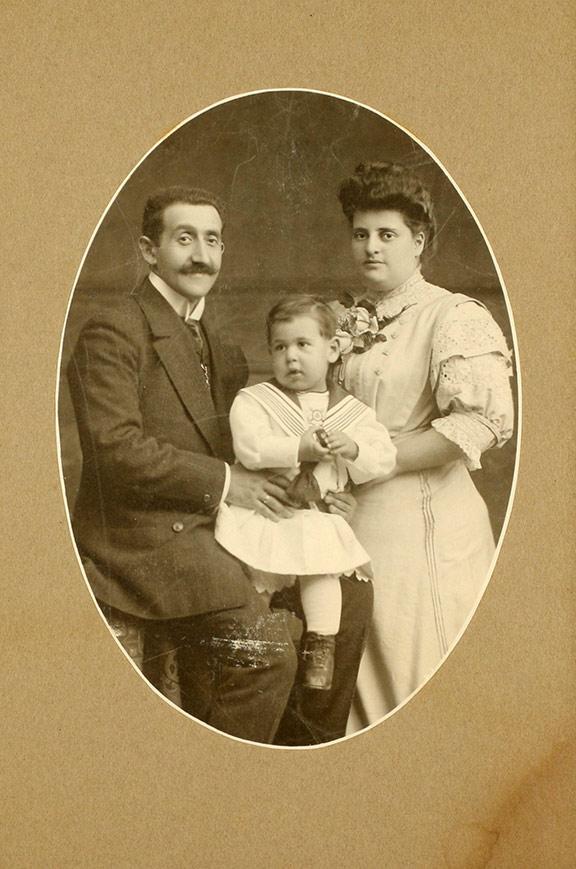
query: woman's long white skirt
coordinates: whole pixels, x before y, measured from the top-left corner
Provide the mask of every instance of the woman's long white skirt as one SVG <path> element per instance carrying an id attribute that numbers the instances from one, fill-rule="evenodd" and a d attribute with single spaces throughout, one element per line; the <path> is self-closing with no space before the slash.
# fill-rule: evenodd
<path id="1" fill-rule="evenodd" d="M 357 537 L 369 554 L 373 567 L 375 601 L 372 627 L 358 677 L 357 691 L 348 731 L 353 732 L 377 721 L 403 701 L 429 677 L 446 655 L 475 607 L 486 585 L 494 552 L 494 542 L 487 509 L 463 463 L 459 461 L 436 469 L 404 474 L 383 483 L 367 484 L 356 491 L 358 507 L 351 523 Z"/>

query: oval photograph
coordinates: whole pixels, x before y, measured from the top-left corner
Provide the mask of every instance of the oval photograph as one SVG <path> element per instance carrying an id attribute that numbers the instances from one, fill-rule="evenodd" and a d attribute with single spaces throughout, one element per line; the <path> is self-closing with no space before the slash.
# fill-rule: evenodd
<path id="1" fill-rule="evenodd" d="M 515 477 L 518 379 L 512 352 L 515 336 L 502 279 L 482 229 L 464 195 L 425 145 L 380 113 L 341 97 L 305 89 L 254 92 L 216 104 L 182 124 L 142 158 L 105 211 L 84 257 L 73 289 L 62 341 L 59 398 L 60 461 L 71 530 L 90 593 L 120 648 L 150 686 L 175 707 L 218 732 L 252 743 L 281 747 L 312 747 L 332 743 L 379 723 L 417 693 L 452 650 L 481 601 L 507 521 Z"/>

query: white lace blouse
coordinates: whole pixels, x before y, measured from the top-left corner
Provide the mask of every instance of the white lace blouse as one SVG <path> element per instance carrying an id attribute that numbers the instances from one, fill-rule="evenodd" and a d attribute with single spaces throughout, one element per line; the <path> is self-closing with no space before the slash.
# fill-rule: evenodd
<path id="1" fill-rule="evenodd" d="M 418 270 L 405 284 L 377 303 L 377 316 L 388 321 L 382 332 L 386 340 L 375 344 L 366 352 L 344 356 L 341 378 L 347 390 L 375 409 L 378 419 L 387 426 L 394 439 L 401 439 L 430 426 L 460 447 L 469 470 L 480 468 L 480 456 L 488 448 L 503 445 L 512 435 L 514 418 L 513 403 L 509 380 L 512 373 L 510 352 L 500 329 L 484 306 L 464 295 L 453 293 L 427 283 Z"/>

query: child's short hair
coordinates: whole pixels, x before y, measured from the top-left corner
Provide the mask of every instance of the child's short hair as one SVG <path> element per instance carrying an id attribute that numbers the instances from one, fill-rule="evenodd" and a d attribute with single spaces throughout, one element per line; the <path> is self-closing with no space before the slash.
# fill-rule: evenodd
<path id="1" fill-rule="evenodd" d="M 329 340 L 335 336 L 337 325 L 337 319 L 335 314 L 327 303 L 320 296 L 304 294 L 288 296 L 273 306 L 268 314 L 266 322 L 267 336 L 268 343 L 270 343 L 273 328 L 277 323 L 288 322 L 298 316 L 311 316 L 318 322 L 320 334 Z"/>

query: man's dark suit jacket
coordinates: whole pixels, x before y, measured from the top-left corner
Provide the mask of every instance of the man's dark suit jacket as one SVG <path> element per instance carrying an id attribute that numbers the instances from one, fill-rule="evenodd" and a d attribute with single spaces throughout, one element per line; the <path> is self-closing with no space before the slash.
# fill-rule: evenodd
<path id="1" fill-rule="evenodd" d="M 232 460 L 228 412 L 236 391 L 246 383 L 246 361 L 238 349 L 221 345 L 207 307 L 202 322 L 211 356 L 212 398 L 205 383 L 190 331 L 147 279 L 137 290 L 88 322 L 82 330 L 68 370 L 83 455 L 83 471 L 73 521 L 75 537 L 97 600 L 121 610 L 146 619 L 180 618 L 244 605 L 250 585 L 245 568 L 215 542 L 213 524 L 225 481 L 224 460 Z"/>

